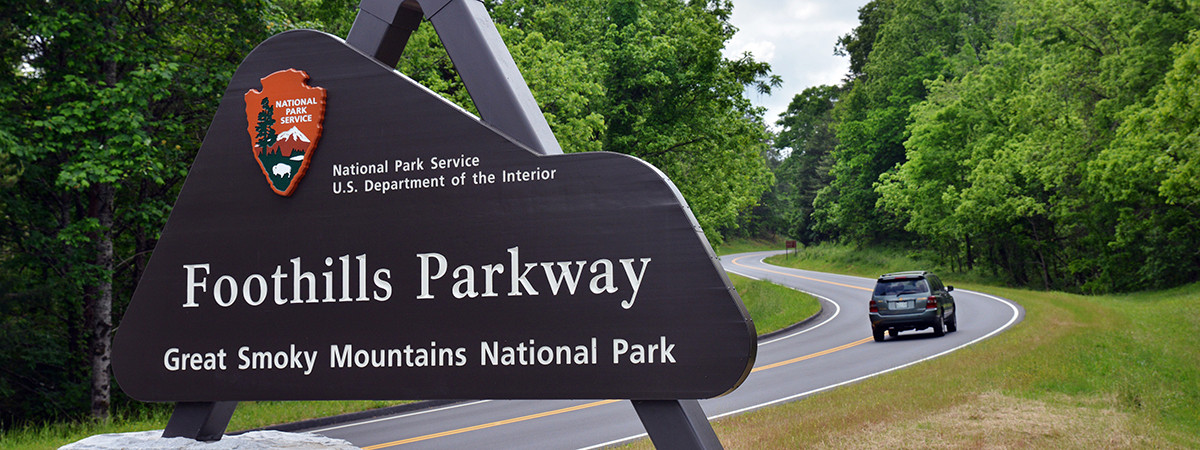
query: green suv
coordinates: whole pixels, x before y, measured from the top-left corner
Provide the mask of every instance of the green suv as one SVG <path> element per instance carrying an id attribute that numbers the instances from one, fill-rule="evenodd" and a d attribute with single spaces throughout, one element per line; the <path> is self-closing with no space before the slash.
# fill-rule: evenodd
<path id="1" fill-rule="evenodd" d="M 884 341 L 885 330 L 894 338 L 900 331 L 933 328 L 934 336 L 943 336 L 947 331 L 954 332 L 957 328 L 957 317 L 954 299 L 950 294 L 954 286 L 945 286 L 935 274 L 925 271 L 912 271 L 885 274 L 878 278 L 869 306 L 869 316 L 875 341 Z"/>

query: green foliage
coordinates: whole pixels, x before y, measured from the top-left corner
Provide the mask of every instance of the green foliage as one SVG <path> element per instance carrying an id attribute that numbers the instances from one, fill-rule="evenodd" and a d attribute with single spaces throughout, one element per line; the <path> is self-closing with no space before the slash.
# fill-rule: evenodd
<path id="1" fill-rule="evenodd" d="M 1192 30 L 1188 40 L 1176 45 L 1174 66 L 1166 74 L 1153 102 L 1144 107 L 1132 107 L 1126 110 L 1127 117 L 1117 130 L 1113 142 L 1088 163 L 1086 184 L 1113 214 L 1114 230 L 1098 268 L 1097 284 L 1136 289 L 1139 284 L 1147 283 L 1172 285 L 1193 280 L 1200 274 L 1200 216 L 1197 211 L 1200 176 L 1200 104 L 1195 95 L 1200 86 L 1195 75 L 1200 71 L 1200 31 Z"/>
<path id="2" fill-rule="evenodd" d="M 904 161 L 906 128 L 910 108 L 927 96 L 926 80 L 957 76 L 962 66 L 986 48 L 995 27 L 995 3 L 991 0 L 900 0 L 887 2 L 876 1 L 859 10 L 862 23 L 852 36 L 842 37 L 839 48 L 850 53 L 852 64 L 861 63 L 862 71 L 849 82 L 847 92 L 836 108 L 837 146 L 833 153 L 832 181 L 815 197 L 814 230 L 858 242 L 873 242 L 894 239 L 903 226 L 903 220 L 886 210 L 874 208 L 880 196 L 873 189 L 880 176 Z"/>
<path id="3" fill-rule="evenodd" d="M 831 119 L 819 115 L 799 96 L 782 120 L 777 147 L 792 146 L 823 127 L 836 131 L 828 170 L 805 150 L 797 161 L 783 160 L 775 169 L 778 183 L 763 203 L 770 211 L 755 217 L 757 223 L 809 243 L 835 239 L 859 245 L 885 242 L 932 250 L 938 264 L 961 271 L 984 270 L 1017 285 L 1099 292 L 1176 285 L 1200 278 L 1200 218 L 1195 209 L 1200 196 L 1200 134 L 1196 74 L 1200 67 L 1200 4 L 1178 0 L 1139 1 L 1129 0 L 876 0 L 859 9 L 861 25 L 839 41 L 836 52 L 850 57 L 851 71 L 836 97 Z"/>
<path id="4" fill-rule="evenodd" d="M 784 248 L 784 243 L 782 240 L 774 239 L 752 238 L 735 237 L 725 240 L 718 246 L 713 249 L 717 255 L 727 255 L 737 253 L 778 250 Z"/>
<path id="5" fill-rule="evenodd" d="M 1193 407 L 1200 398 L 1200 354 L 1194 351 L 1200 343 L 1200 315 L 1179 313 L 1200 308 L 1200 284 L 1194 283 L 1171 289 L 1157 289 L 1134 293 L 1085 296 L 1060 292 L 1043 292 L 997 287 L 997 280 L 981 273 L 943 273 L 943 280 L 959 289 L 982 291 L 1018 302 L 1025 310 L 1025 319 L 1013 329 L 958 353 L 910 369 L 964 377 L 954 383 L 956 392 L 973 400 L 979 392 L 998 391 L 1026 398 L 1089 405 L 1101 400 L 1105 408 L 1126 413 L 1149 426 L 1131 431 L 1141 438 L 1174 442 L 1185 448 L 1194 447 L 1200 435 L 1200 418 Z M 907 251 L 877 247 L 861 248 L 823 244 L 804 248 L 798 256 L 768 258 L 769 263 L 804 269 L 873 277 L 885 272 L 915 268 L 931 268 L 932 261 Z M 925 396 L 917 394 L 927 387 L 916 382 L 897 395 L 870 396 L 864 409 L 874 411 L 884 404 L 887 409 Z M 845 399 L 863 397 L 855 388 L 827 400 L 833 405 L 841 405 Z M 874 382 L 895 388 L 897 379 L 921 380 L 927 378 L 908 373 L 895 379 L 882 378 Z M 949 405 L 923 405 L 913 410 L 929 417 Z M 822 409 L 821 400 L 816 404 L 796 403 L 801 409 Z M 836 413 L 843 420 L 857 414 L 845 410 Z M 1016 442 L 1028 443 L 1028 435 L 1021 433 Z M 878 386 L 868 386 L 865 391 L 878 392 Z"/>
<path id="6" fill-rule="evenodd" d="M 1152 161 L 1161 161 L 1169 146 L 1187 139 L 1160 138 L 1167 130 L 1153 128 L 1154 116 L 1188 110 L 1186 106 L 1146 107 L 1157 90 L 1170 97 L 1171 83 L 1159 90 L 1172 58 L 1172 51 L 1197 24 L 1197 18 L 1171 2 L 1145 4 L 1121 1 L 1067 2 L 1050 0 L 1014 2 L 1005 15 L 1008 25 L 999 38 L 964 75 L 930 81 L 930 96 L 911 110 L 905 159 L 896 171 L 884 175 L 877 190 L 882 208 L 907 219 L 907 228 L 969 267 L 978 261 L 1022 284 L 1101 291 L 1182 283 L 1196 278 L 1196 216 L 1168 203 L 1159 186 L 1166 184 Z"/>
<path id="7" fill-rule="evenodd" d="M 728 277 L 742 299 L 753 321 L 758 335 L 780 330 L 820 313 L 820 303 L 815 297 L 768 281 L 755 280 L 730 273 Z"/>
<path id="8" fill-rule="evenodd" d="M 762 158 L 770 138 L 761 119 L 761 110 L 752 107 L 743 92 L 748 87 L 765 92 L 780 81 L 769 74 L 769 65 L 754 61 L 748 55 L 733 61 L 723 58 L 720 51 L 735 30 L 728 22 L 731 6 L 728 1 L 688 2 L 680 0 L 577 0 L 567 1 L 514 0 L 488 3 L 503 38 L 563 148 L 568 152 L 601 150 L 630 154 L 652 163 L 674 181 L 712 242 L 720 242 L 722 235 L 738 227 L 737 216 L 755 205 L 773 179 Z M 399 66 L 401 72 L 471 111 L 469 97 L 430 28 L 424 25 L 411 39 Z"/>
<path id="9" fill-rule="evenodd" d="M 807 244 L 828 237 L 814 229 L 812 218 L 814 200 L 819 191 L 829 185 L 831 180 L 830 171 L 833 164 L 832 153 L 837 143 L 833 128 L 833 108 L 842 92 L 835 86 L 819 86 L 806 89 L 795 96 L 776 124 L 782 127 L 772 145 L 779 153 L 787 155 L 773 167 L 776 182 L 772 189 L 764 193 L 759 207 L 754 210 L 753 222 L 759 229 L 756 234 L 763 235 L 775 232 Z"/>
<path id="10" fill-rule="evenodd" d="M 89 373 L 89 355 L 106 355 L 114 317 L 120 317 L 153 248 L 179 188 L 235 67 L 252 48 L 270 35 L 295 28 L 315 28 L 344 37 L 354 20 L 357 0 L 245 0 L 128 2 L 13 0 L 0 5 L 0 56 L 6 65 L 0 81 L 0 177 L 0 395 L 0 426 L 35 421 L 103 417 L 110 409 L 120 414 L 141 408 L 118 394 L 109 406 L 107 370 Z M 673 178 L 714 242 L 736 225 L 736 215 L 754 204 L 772 180 L 761 157 L 771 137 L 742 93 L 747 86 L 763 91 L 779 83 L 766 66 L 747 57 L 727 61 L 719 52 L 732 33 L 729 1 L 515 0 L 488 3 L 511 53 L 566 151 L 621 151 L 647 159 Z M 398 67 L 402 72 L 471 112 L 475 109 L 433 29 L 426 23 L 411 37 Z M 253 139 L 266 149 L 273 143 L 266 112 Z M 626 16 L 609 17 L 610 9 Z"/>
<path id="11" fill-rule="evenodd" d="M 0 426 L 19 422 L 107 415 L 110 400 L 108 371 L 90 372 L 90 355 L 106 358 L 114 315 L 120 315 L 165 220 L 167 207 L 171 202 L 237 62 L 265 35 L 260 5 L 228 0 L 195 5 L 189 2 L 73 2 L 15 1 L 0 5 L 0 52 L 7 67 L 0 74 L 0 103 L 7 113 L 0 120 L 0 268 L 1 341 L 0 370 Z M 124 408 L 124 400 L 117 395 L 114 406 Z"/>

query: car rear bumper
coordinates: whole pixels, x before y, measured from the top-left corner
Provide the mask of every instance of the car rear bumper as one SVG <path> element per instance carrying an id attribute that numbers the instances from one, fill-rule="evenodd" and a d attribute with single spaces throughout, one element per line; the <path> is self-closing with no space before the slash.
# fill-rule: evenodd
<path id="1" fill-rule="evenodd" d="M 874 328 L 903 330 L 928 328 L 935 325 L 938 315 L 937 309 L 928 309 L 922 312 L 907 314 L 889 314 L 885 315 L 877 313 L 869 313 L 871 323 Z"/>

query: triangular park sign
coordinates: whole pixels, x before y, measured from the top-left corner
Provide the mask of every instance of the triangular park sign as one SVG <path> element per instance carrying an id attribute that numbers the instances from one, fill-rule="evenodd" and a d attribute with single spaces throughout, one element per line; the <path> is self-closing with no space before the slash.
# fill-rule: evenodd
<path id="1" fill-rule="evenodd" d="M 535 398 L 693 399 L 715 397 L 735 389 L 748 375 L 755 359 L 755 329 L 678 190 L 659 170 L 636 158 L 609 152 L 541 156 L 336 37 L 315 31 L 292 31 L 267 39 L 246 58 L 232 79 L 149 264 L 116 334 L 113 366 L 122 391 L 142 401 L 203 402 L 258 400 Z"/>

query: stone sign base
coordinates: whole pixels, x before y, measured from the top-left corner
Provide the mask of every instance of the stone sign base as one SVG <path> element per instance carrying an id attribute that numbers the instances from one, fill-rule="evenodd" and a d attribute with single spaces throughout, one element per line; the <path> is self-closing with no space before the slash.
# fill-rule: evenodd
<path id="1" fill-rule="evenodd" d="M 181 437 L 171 438 L 162 438 L 162 430 L 96 435 L 64 446 L 59 449 L 83 450 L 137 449 L 148 450 L 187 449 L 220 450 L 228 449 L 249 450 L 267 449 L 328 450 L 359 449 L 345 440 L 335 439 L 309 433 L 288 433 L 276 431 L 258 431 L 237 435 L 227 435 L 219 441 L 211 442 L 203 442 Z"/>

